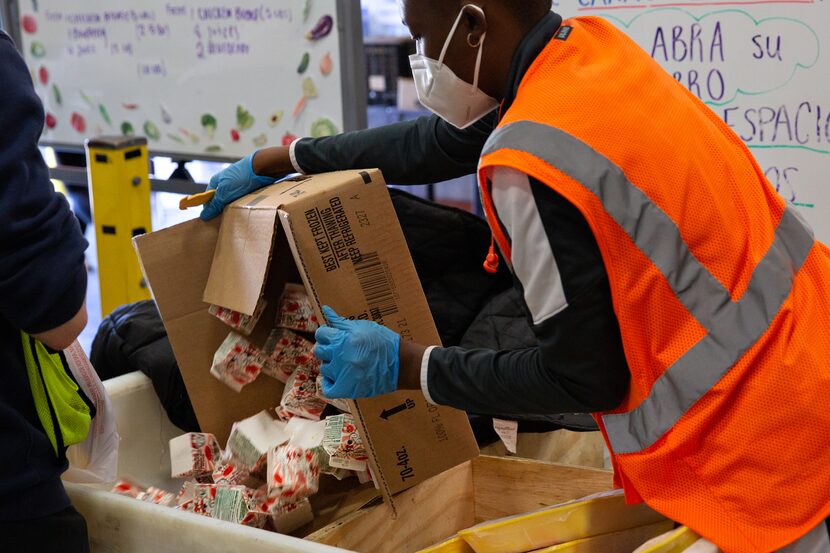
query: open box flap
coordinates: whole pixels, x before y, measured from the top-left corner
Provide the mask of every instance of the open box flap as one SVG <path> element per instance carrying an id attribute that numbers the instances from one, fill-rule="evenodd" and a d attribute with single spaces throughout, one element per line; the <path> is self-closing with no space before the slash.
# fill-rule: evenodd
<path id="1" fill-rule="evenodd" d="M 277 229 L 276 220 L 279 206 L 289 204 L 308 193 L 301 185 L 311 177 L 301 176 L 287 179 L 239 199 L 226 207 L 221 218 L 221 225 L 203 298 L 205 303 L 217 305 L 252 316 L 266 291 Z M 323 194 L 342 183 L 347 171 L 315 176 L 314 192 Z M 358 173 L 350 172 L 351 179 L 360 180 Z"/>
<path id="2" fill-rule="evenodd" d="M 221 444 L 225 444 L 233 423 L 253 415 L 279 402 L 284 386 L 272 378 L 261 378 L 237 393 L 210 375 L 213 355 L 230 331 L 226 325 L 208 313 L 207 305 L 201 300 L 219 236 L 220 221 L 205 222 L 194 220 L 167 229 L 136 237 L 134 243 L 143 271 L 161 315 L 196 416 L 203 431 L 213 433 Z"/>
<path id="3" fill-rule="evenodd" d="M 204 289 L 204 302 L 221 306 L 248 315 L 253 315 L 264 292 L 274 241 L 276 215 L 274 191 L 270 188 L 244 197 L 225 208 L 207 283 Z"/>

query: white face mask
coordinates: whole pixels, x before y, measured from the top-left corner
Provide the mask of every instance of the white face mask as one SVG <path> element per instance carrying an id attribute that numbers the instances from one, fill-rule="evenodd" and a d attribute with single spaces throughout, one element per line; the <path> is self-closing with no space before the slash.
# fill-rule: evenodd
<path id="1" fill-rule="evenodd" d="M 434 60 L 420 53 L 410 56 L 410 61 L 416 88 L 420 102 L 429 110 L 459 129 L 467 128 L 500 105 L 497 101 L 478 88 L 479 77 L 484 41 L 486 33 L 481 36 L 474 75 L 474 83 L 470 84 L 460 78 L 447 66 L 443 63 L 447 50 L 460 22 L 465 9 L 470 8 L 483 12 L 478 6 L 468 4 L 462 8 L 445 42 L 439 60 Z"/>

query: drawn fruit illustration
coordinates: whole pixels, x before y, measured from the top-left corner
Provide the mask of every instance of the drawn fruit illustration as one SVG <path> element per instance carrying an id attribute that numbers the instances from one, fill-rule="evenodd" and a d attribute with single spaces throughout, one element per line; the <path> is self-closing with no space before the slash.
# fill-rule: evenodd
<path id="1" fill-rule="evenodd" d="M 240 140 L 240 134 L 238 130 L 236 129 L 231 129 L 230 133 L 232 141 L 237 142 Z"/>
<path id="2" fill-rule="evenodd" d="M 38 25 L 37 20 L 34 16 L 30 14 L 26 14 L 21 17 L 21 26 L 26 33 L 33 34 L 37 32 Z"/>
<path id="3" fill-rule="evenodd" d="M 320 64 L 320 71 L 322 75 L 327 76 L 332 72 L 333 68 L 333 61 L 330 53 L 326 53 L 326 55 L 321 59 Z"/>
<path id="4" fill-rule="evenodd" d="M 39 69 L 38 74 L 41 84 L 46 85 L 48 84 L 49 78 L 49 73 L 46 67 L 42 65 Z"/>
<path id="5" fill-rule="evenodd" d="M 82 115 L 77 112 L 72 112 L 70 119 L 71 125 L 73 129 L 80 133 L 84 133 L 86 130 L 86 120 Z"/>
<path id="6" fill-rule="evenodd" d="M 51 113 L 47 113 L 45 117 L 45 124 L 48 129 L 54 129 L 57 125 L 57 121 L 56 117 L 52 114 Z"/>
<path id="7" fill-rule="evenodd" d="M 281 142 L 283 146 L 290 146 L 297 138 L 296 136 L 290 133 L 286 133 L 282 138 L 282 142 Z"/>
<path id="8" fill-rule="evenodd" d="M 280 111 L 274 112 L 269 118 L 268 123 L 270 127 L 275 127 L 279 124 L 283 117 L 284 113 L 281 109 Z"/>
<path id="9" fill-rule="evenodd" d="M 120 127 L 122 135 L 127 136 L 133 136 L 134 134 L 134 128 L 133 126 L 130 122 L 126 121 L 122 123 Z"/>

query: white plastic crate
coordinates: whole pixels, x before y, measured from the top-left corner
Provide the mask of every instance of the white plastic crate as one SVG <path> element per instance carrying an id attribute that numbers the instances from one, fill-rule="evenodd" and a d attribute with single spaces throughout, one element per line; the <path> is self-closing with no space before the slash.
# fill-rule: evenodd
<path id="1" fill-rule="evenodd" d="M 603 470 L 547 463 L 525 459 L 482 456 L 449 470 L 399 495 L 399 519 L 393 520 L 392 508 L 383 503 L 352 512 L 312 534 L 314 542 L 224 522 L 119 496 L 99 487 L 70 484 L 66 486 L 75 506 L 87 519 L 93 553 L 226 553 L 230 551 L 249 553 L 345 553 L 354 549 L 366 553 L 412 553 L 483 521 L 514 515 L 611 489 L 611 473 Z M 104 382 L 111 397 L 122 439 L 119 451 L 119 476 L 131 476 L 144 485 L 154 485 L 175 492 L 181 483 L 170 478 L 169 439 L 183 433 L 170 423 L 147 377 L 139 372 Z M 321 543 L 333 544 L 344 548 L 326 546 Z"/>
<path id="2" fill-rule="evenodd" d="M 86 517 L 93 553 L 226 553 L 230 551 L 243 551 L 247 553 L 300 553 L 342 553 L 346 551 L 287 536 L 225 522 L 140 501 L 110 493 L 108 488 L 67 483 L 66 487 L 75 507 Z M 130 476 L 144 485 L 157 486 L 176 493 L 182 482 L 170 479 L 169 439 L 183 433 L 169 421 L 148 378 L 139 371 L 104 382 L 112 401 L 121 438 L 118 476 Z"/>

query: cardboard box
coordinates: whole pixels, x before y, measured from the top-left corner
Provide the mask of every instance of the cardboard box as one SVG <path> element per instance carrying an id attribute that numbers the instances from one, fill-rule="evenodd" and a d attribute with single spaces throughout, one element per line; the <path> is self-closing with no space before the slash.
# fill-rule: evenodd
<path id="1" fill-rule="evenodd" d="M 134 239 L 146 278 L 158 305 L 200 425 L 224 443 L 232 424 L 278 404 L 284 384 L 263 376 L 237 394 L 209 375 L 213 354 L 227 334 L 226 326 L 207 312 L 210 303 L 250 315 L 267 299 L 265 310 L 251 336 L 253 343 L 265 344 L 273 324 L 280 295 L 288 282 L 303 282 L 319 320 L 323 320 L 321 305 L 331 305 L 341 316 L 373 320 L 399 333 L 404 339 L 427 345 L 441 343 L 382 176 L 378 170 L 339 172 L 287 180 L 239 200 L 225 210 L 220 223 L 193 221 Z M 354 402 L 351 407 L 368 452 L 370 466 L 395 516 L 396 511 L 392 496 L 479 454 L 465 412 L 427 404 L 420 391 L 402 391 L 387 396 Z"/>

